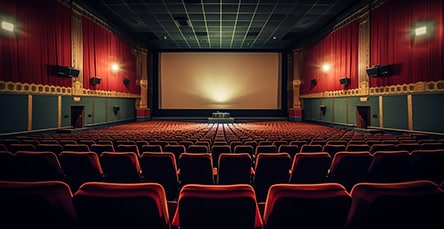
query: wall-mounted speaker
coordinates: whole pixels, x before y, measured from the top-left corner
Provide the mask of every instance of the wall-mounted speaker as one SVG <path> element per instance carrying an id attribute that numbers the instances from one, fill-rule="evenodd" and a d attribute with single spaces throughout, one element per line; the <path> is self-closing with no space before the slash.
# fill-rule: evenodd
<path id="1" fill-rule="evenodd" d="M 72 68 L 73 67 L 65 66 L 61 66 L 58 65 L 54 66 L 54 73 L 59 76 L 68 77 L 78 77 L 80 72 L 80 70 Z"/>
<path id="2" fill-rule="evenodd" d="M 69 67 L 69 77 L 78 77 L 80 72 L 80 70 Z"/>
<path id="3" fill-rule="evenodd" d="M 120 109 L 119 105 L 114 105 L 113 107 L 113 111 L 114 113 L 118 113 L 120 110 Z"/>
<path id="4" fill-rule="evenodd" d="M 125 78 L 123 81 L 124 85 L 127 86 L 129 85 L 130 81 L 129 79 Z"/>
<path id="5" fill-rule="evenodd" d="M 93 77 L 89 80 L 91 80 L 91 84 L 94 85 L 100 84 L 101 80 L 101 78 L 97 77 Z"/>
<path id="6" fill-rule="evenodd" d="M 367 75 L 370 77 L 387 76 L 393 75 L 392 74 L 392 65 L 387 65 L 379 66 L 381 65 L 376 65 L 366 69 Z"/>
<path id="7" fill-rule="evenodd" d="M 339 79 L 340 84 L 347 86 L 348 86 L 350 82 L 350 78 L 343 77 Z"/>
<path id="8" fill-rule="evenodd" d="M 317 84 L 317 80 L 316 79 L 312 79 L 310 80 L 311 86 L 316 86 Z"/>

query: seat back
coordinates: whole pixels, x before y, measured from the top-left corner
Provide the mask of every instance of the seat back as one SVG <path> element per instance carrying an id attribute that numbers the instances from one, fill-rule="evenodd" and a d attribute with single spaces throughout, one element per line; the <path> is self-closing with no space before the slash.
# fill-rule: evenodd
<path id="1" fill-rule="evenodd" d="M 247 229 L 262 228 L 262 222 L 261 215 L 259 211 L 253 188 L 247 184 L 225 185 L 202 185 L 190 184 L 184 186 L 181 190 L 179 196 L 177 209 L 172 222 L 173 227 L 188 228 L 201 228 L 224 229 L 228 228 L 241 229 Z"/>
<path id="2" fill-rule="evenodd" d="M 208 144 L 203 144 L 197 145 L 196 144 L 188 146 L 187 153 L 210 153 L 209 149 L 207 145 Z"/>
<path id="3" fill-rule="evenodd" d="M 142 172 L 142 178 L 144 182 L 152 182 L 161 184 L 164 188 L 168 200 L 173 200 L 177 197 L 178 189 L 178 180 L 176 159 L 174 154 L 170 152 L 144 152 L 139 159 L 140 165 Z"/>
<path id="4" fill-rule="evenodd" d="M 255 153 L 254 148 L 252 145 L 247 145 L 241 144 L 243 145 L 236 145 L 234 148 L 234 153 L 246 153 L 250 154 L 250 156 L 254 157 Z"/>
<path id="5" fill-rule="evenodd" d="M 252 161 L 251 156 L 247 153 L 221 153 L 218 160 L 218 165 L 217 184 L 251 184 L 251 179 Z"/>
<path id="6" fill-rule="evenodd" d="M 278 149 L 278 152 L 281 153 L 287 153 L 289 154 L 291 158 L 293 158 L 295 154 L 299 152 L 300 149 L 298 145 L 291 145 L 283 144 L 285 145 L 280 145 Z"/>
<path id="7" fill-rule="evenodd" d="M 73 204 L 77 212 L 82 228 L 89 228 L 87 229 L 98 228 L 102 229 L 111 228 L 138 228 L 169 229 L 169 215 L 167 207 L 167 202 L 164 190 L 160 184 L 154 183 L 136 183 L 128 184 L 119 183 L 89 182 L 82 185 L 72 198 Z"/>
<path id="8" fill-rule="evenodd" d="M 207 153 L 182 153 L 179 158 L 180 175 L 179 177 L 181 185 L 190 184 L 214 184 L 213 169 L 213 164 L 211 154 Z"/>
<path id="9" fill-rule="evenodd" d="M 352 200 L 350 195 L 342 185 L 335 183 L 324 183 L 322 184 L 276 184 L 271 186 L 268 194 L 264 211 L 264 220 L 265 228 L 269 229 L 292 228 L 319 228 L 342 229 L 345 223 L 351 204 Z"/>
<path id="10" fill-rule="evenodd" d="M 360 152 L 355 152 L 343 151 L 335 154 L 332 160 L 327 180 L 329 182 L 334 182 L 342 184 L 348 191 L 357 183 L 366 181 L 369 167 L 372 160 L 372 155 L 368 151 Z"/>
<path id="11" fill-rule="evenodd" d="M 411 158 L 409 168 L 409 172 L 412 179 L 419 180 L 424 179 L 433 181 L 437 183 L 440 183 L 444 181 L 444 150 L 438 150 L 415 150 L 411 152 Z"/>
<path id="12" fill-rule="evenodd" d="M 8 151 L 0 151 L 0 180 L 7 181 L 16 180 L 16 172 L 17 166 L 15 165 L 14 154 Z"/>
<path id="13" fill-rule="evenodd" d="M 74 208 L 72 204 L 72 193 L 68 185 L 60 181 L 40 181 L 36 182 L 22 181 L 0 181 L 0 208 L 2 213 L 1 220 L 1 224 L 5 228 L 47 228 L 51 229 L 62 228 L 76 229 L 78 225 L 77 216 Z"/>
<path id="14" fill-rule="evenodd" d="M 323 146 L 322 150 L 323 152 L 327 152 L 333 157 L 336 153 L 341 151 L 345 151 L 346 145 L 335 144 L 331 144 L 327 143 L 327 144 Z"/>
<path id="15" fill-rule="evenodd" d="M 134 143 L 135 144 L 118 144 L 116 148 L 116 152 L 133 152 L 139 157 L 140 155 L 138 146 Z"/>
<path id="16" fill-rule="evenodd" d="M 186 147 L 183 145 L 173 145 L 169 144 L 165 146 L 165 148 L 164 152 L 170 152 L 174 154 L 175 156 L 175 158 L 179 158 L 180 154 L 184 153 L 185 151 L 186 153 Z"/>
<path id="17" fill-rule="evenodd" d="M 296 154 L 293 160 L 291 170 L 291 175 L 288 183 L 318 183 L 325 182 L 331 162 L 331 156 L 326 152 L 301 152 Z"/>
<path id="18" fill-rule="evenodd" d="M 231 149 L 229 145 L 225 144 L 220 144 L 222 145 L 213 145 L 211 148 L 211 153 L 213 161 L 213 167 L 218 167 L 219 154 L 220 155 L 223 153 L 231 153 Z"/>
<path id="19" fill-rule="evenodd" d="M 65 181 L 64 174 L 56 154 L 52 152 L 20 151 L 15 154 L 14 159 L 17 170 L 17 180 L 24 181 Z"/>
<path id="20" fill-rule="evenodd" d="M 318 144 L 311 145 L 309 144 L 305 144 L 300 147 L 300 152 L 322 152 L 322 145 Z"/>
<path id="21" fill-rule="evenodd" d="M 431 181 L 421 180 L 416 181 L 389 183 L 359 183 L 354 186 L 351 192 L 352 200 L 352 205 L 347 220 L 345 229 L 400 228 L 434 228 L 442 223 L 443 207 L 443 194 L 439 189 L 437 184 Z"/>
<path id="22" fill-rule="evenodd" d="M 90 151 L 92 151 L 96 153 L 96 154 L 100 156 L 101 153 L 104 152 L 114 152 L 115 150 L 114 146 L 111 144 L 103 144 L 98 143 L 90 145 Z"/>
<path id="23" fill-rule="evenodd" d="M 277 151 L 277 147 L 274 145 L 267 145 L 261 144 L 263 145 L 258 145 L 255 150 L 255 156 L 257 157 L 258 154 L 263 153 L 276 153 Z"/>
<path id="24" fill-rule="evenodd" d="M 348 144 L 346 147 L 345 151 L 351 151 L 355 152 L 360 151 L 369 151 L 370 147 L 368 144 L 364 143 L 365 144 Z"/>
<path id="25" fill-rule="evenodd" d="M 86 144 L 67 144 L 63 145 L 63 151 L 69 151 L 82 152 L 86 152 L 90 151 L 90 149 L 88 145 Z"/>
<path id="26" fill-rule="evenodd" d="M 41 143 L 37 145 L 36 150 L 36 151 L 40 151 L 42 152 L 47 151 L 55 153 L 57 155 L 59 155 L 63 150 L 63 146 L 61 144 L 55 143 Z"/>
<path id="27" fill-rule="evenodd" d="M 369 152 L 372 154 L 373 154 L 378 151 L 396 151 L 398 150 L 395 144 L 389 143 L 375 143 L 370 146 Z"/>
<path id="28" fill-rule="evenodd" d="M 141 182 L 141 171 L 139 161 L 136 153 L 132 152 L 103 152 L 99 158 L 103 170 L 104 176 L 104 181 L 113 182 L 132 183 L 137 182 Z"/>
<path id="29" fill-rule="evenodd" d="M 144 145 L 140 148 L 142 148 L 141 153 L 148 152 L 163 152 L 162 147 L 161 145 L 153 145 L 149 144 L 151 145 Z"/>
<path id="30" fill-rule="evenodd" d="M 37 148 L 34 144 L 28 143 L 12 143 L 7 146 L 9 152 L 14 153 L 18 152 L 19 151 L 36 151 L 36 147 Z"/>
<path id="31" fill-rule="evenodd" d="M 98 155 L 94 152 L 82 152 L 62 151 L 58 157 L 67 181 L 71 188 L 71 190 L 75 192 L 82 183 L 93 181 L 103 181 L 103 171 L 99 159 Z"/>
<path id="32" fill-rule="evenodd" d="M 398 182 L 410 180 L 408 172 L 409 171 L 410 155 L 407 151 L 378 151 L 373 154 L 372 162 L 369 167 L 367 180 L 370 182 Z"/>
<path id="33" fill-rule="evenodd" d="M 271 185 L 279 183 L 288 183 L 289 176 L 290 176 L 289 172 L 291 167 L 291 159 L 288 153 L 260 153 L 256 159 L 255 164 L 255 173 L 253 179 L 253 183 L 256 194 L 256 197 L 259 202 L 265 201 L 268 190 Z"/>

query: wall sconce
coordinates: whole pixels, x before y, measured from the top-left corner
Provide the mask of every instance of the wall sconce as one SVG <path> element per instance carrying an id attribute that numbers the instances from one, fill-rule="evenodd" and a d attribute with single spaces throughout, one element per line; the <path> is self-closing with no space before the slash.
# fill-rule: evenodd
<path id="1" fill-rule="evenodd" d="M 1 21 L 1 28 L 6 31 L 10 32 L 14 32 L 14 26 L 15 28 L 14 24 L 6 21 Z"/>
<path id="2" fill-rule="evenodd" d="M 112 63 L 111 68 L 113 72 L 117 72 L 120 68 L 118 64 L 113 64 Z"/>

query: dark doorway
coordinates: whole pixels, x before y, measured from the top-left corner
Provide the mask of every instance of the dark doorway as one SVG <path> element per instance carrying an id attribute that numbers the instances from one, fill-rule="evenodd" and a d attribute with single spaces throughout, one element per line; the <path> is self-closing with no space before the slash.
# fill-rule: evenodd
<path id="1" fill-rule="evenodd" d="M 73 126 L 73 128 L 83 128 L 84 126 L 84 106 L 71 106 L 71 126 Z"/>
<path id="2" fill-rule="evenodd" d="M 370 120 L 370 106 L 357 106 L 356 113 L 356 124 L 357 128 L 367 129 L 366 128 L 371 125 Z"/>

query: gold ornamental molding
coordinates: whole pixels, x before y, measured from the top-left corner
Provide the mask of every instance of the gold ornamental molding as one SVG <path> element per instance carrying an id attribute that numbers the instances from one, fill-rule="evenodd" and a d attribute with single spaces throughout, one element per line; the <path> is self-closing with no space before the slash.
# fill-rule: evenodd
<path id="1" fill-rule="evenodd" d="M 361 82 L 361 87 L 358 89 L 343 90 L 333 91 L 328 91 L 319 93 L 315 93 L 303 95 L 299 96 L 302 98 L 324 98 L 339 97 L 362 96 L 367 96 L 390 95 L 408 94 L 431 93 L 440 93 L 444 92 L 444 80 L 440 80 L 440 81 L 420 82 L 409 84 L 395 85 L 380 87 L 373 87 L 369 88 L 365 85 L 368 82 Z M 368 89 L 369 93 L 366 93 Z"/>
<path id="2" fill-rule="evenodd" d="M 30 94 L 60 95 L 71 96 L 88 96 L 103 97 L 126 98 L 140 98 L 141 95 L 122 92 L 110 91 L 85 89 L 81 88 L 77 88 L 75 94 L 72 87 L 66 87 L 47 85 L 29 83 L 11 82 L 0 81 L 0 93 Z"/>

